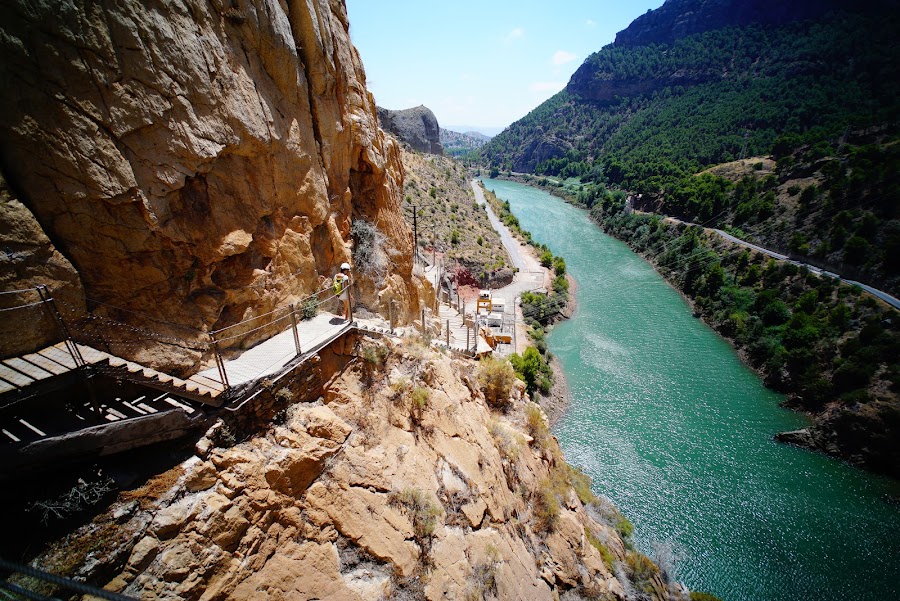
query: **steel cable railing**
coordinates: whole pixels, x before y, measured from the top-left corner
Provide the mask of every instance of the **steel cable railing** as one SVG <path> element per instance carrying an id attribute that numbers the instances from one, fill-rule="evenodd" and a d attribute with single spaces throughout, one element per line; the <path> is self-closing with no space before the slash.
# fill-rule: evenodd
<path id="1" fill-rule="evenodd" d="M 30 566 L 22 565 L 0 559 L 0 570 L 11 573 L 16 573 L 49 583 L 73 592 L 111 601 L 139 601 L 134 598 L 59 576 Z M 52 597 L 31 591 L 4 578 L 0 583 L 0 592 L 7 591 L 19 596 L 6 597 L 12 599 L 23 598 L 41 601 L 54 601 L 57 597 Z"/>
<path id="2" fill-rule="evenodd" d="M 244 351 L 292 327 L 296 356 L 301 354 L 298 323 L 323 304 L 341 296 L 331 291 L 330 282 L 324 278 L 328 285 L 302 298 L 298 302 L 260 314 L 222 328 L 206 331 L 163 320 L 132 310 L 88 298 L 88 303 L 105 308 L 106 312 L 133 315 L 152 326 L 135 325 L 93 312 L 87 312 L 82 308 L 53 297 L 45 287 L 0 292 L 3 298 L 13 295 L 36 295 L 38 299 L 20 299 L 17 305 L 0 301 L 0 312 L 39 312 L 15 321 L 15 328 L 22 329 L 37 328 L 36 320 L 52 319 L 49 325 L 59 332 L 49 343 L 64 342 L 77 370 L 87 365 L 81 354 L 82 345 L 105 352 L 114 357 L 133 358 L 154 345 L 165 345 L 194 356 L 196 362 L 213 356 L 219 373 L 219 382 L 226 392 L 230 387 L 223 350 Z M 118 377 L 129 377 L 117 366 L 107 365 L 100 360 L 94 368 Z M 14 356 L 35 350 L 14 349 L 12 353 L 0 348 L 0 356 Z"/>

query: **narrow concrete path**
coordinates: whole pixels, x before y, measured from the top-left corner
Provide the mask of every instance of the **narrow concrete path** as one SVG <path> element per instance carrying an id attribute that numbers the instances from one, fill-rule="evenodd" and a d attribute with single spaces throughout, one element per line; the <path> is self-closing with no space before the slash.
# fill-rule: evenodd
<path id="1" fill-rule="evenodd" d="M 477 203 L 485 206 L 490 222 L 498 232 L 514 266 L 518 269 L 511 284 L 494 290 L 493 294 L 504 299 L 509 320 L 514 319 L 516 324 L 515 347 L 514 351 L 520 353 L 524 352 L 527 342 L 526 328 L 519 308 L 516 304 L 516 299 L 522 292 L 548 288 L 550 284 L 550 271 L 542 267 L 531 247 L 519 241 L 499 219 L 494 213 L 487 202 L 482 189 L 477 179 L 472 179 L 471 184 Z"/>
<path id="2" fill-rule="evenodd" d="M 277 373 L 289 362 L 298 356 L 292 328 L 288 326 L 286 330 L 224 361 L 225 369 L 229 385 L 233 387 Z M 341 335 L 343 331 L 350 328 L 351 324 L 339 316 L 326 312 L 321 312 L 311 319 L 298 322 L 297 332 L 300 344 L 300 355 L 318 348 Z M 197 374 L 216 381 L 221 380 L 217 366 L 213 366 Z M 225 356 L 229 357 L 229 352 L 225 351 Z"/>

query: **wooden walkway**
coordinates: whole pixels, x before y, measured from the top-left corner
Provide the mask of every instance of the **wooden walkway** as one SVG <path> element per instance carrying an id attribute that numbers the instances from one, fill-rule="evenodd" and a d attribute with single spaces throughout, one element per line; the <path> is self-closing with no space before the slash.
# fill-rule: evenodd
<path id="1" fill-rule="evenodd" d="M 242 351 L 231 358 L 225 358 L 224 364 L 228 382 L 231 387 L 239 386 L 277 373 L 296 357 L 316 351 L 337 338 L 353 326 L 342 318 L 331 313 L 321 312 L 311 319 L 297 323 L 297 332 L 300 344 L 300 355 L 297 354 L 292 327 L 247 350 Z M 220 380 L 218 368 L 214 366 L 198 373 L 197 376 L 216 381 Z"/>
<path id="2" fill-rule="evenodd" d="M 241 386 L 277 373 L 297 357 L 317 351 L 354 326 L 336 315 L 324 311 L 310 320 L 299 322 L 297 330 L 301 351 L 298 355 L 292 327 L 244 351 L 228 350 L 223 361 L 229 387 Z M 218 368 L 214 365 L 183 379 L 150 368 L 83 344 L 75 344 L 85 363 L 101 373 L 131 381 L 210 405 L 221 406 L 227 386 L 223 382 Z M 0 361 L 0 396 L 10 399 L 30 397 L 43 382 L 75 373 L 79 365 L 63 341 L 33 353 Z"/>
<path id="3" fill-rule="evenodd" d="M 153 416 L 176 409 L 192 417 L 198 415 L 202 405 L 221 406 L 229 396 L 215 365 L 183 379 L 149 368 L 86 345 L 76 344 L 80 357 L 94 372 L 159 390 L 162 394 L 148 391 L 106 393 L 91 404 L 82 398 L 74 411 L 47 411 L 46 404 L 18 402 L 55 391 L 64 390 L 76 382 L 78 363 L 64 341 L 33 353 L 0 361 L 0 408 L 6 408 L 0 419 L 0 442 L 21 445 L 62 435 L 93 425 Z M 329 313 L 321 313 L 312 319 L 298 323 L 297 332 L 302 351 L 298 355 L 292 327 L 245 351 L 228 351 L 234 356 L 223 360 L 230 386 L 245 388 L 252 383 L 280 372 L 297 358 L 311 355 L 353 328 L 383 333 L 390 333 L 381 320 L 365 320 L 357 326 Z"/>
<path id="4" fill-rule="evenodd" d="M 89 346 L 81 344 L 71 343 L 76 346 L 86 365 L 92 366 L 101 372 L 158 388 L 214 405 L 221 404 L 215 400 L 224 390 L 224 386 L 215 379 L 205 378 L 199 375 L 192 376 L 186 379 L 181 379 L 121 358 Z M 64 376 L 75 371 L 79 366 L 63 341 L 33 353 L 0 361 L 0 395 L 19 393 L 27 393 L 28 389 L 55 376 Z"/>

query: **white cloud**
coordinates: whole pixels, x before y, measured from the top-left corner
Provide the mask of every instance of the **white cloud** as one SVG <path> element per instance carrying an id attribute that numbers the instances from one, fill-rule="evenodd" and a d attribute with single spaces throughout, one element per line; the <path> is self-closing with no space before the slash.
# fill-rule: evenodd
<path id="1" fill-rule="evenodd" d="M 523 37 L 525 33 L 524 29 L 517 27 L 508 33 L 505 39 L 505 43 L 510 43 L 519 38 Z"/>
<path id="2" fill-rule="evenodd" d="M 576 59 L 578 57 L 574 54 L 563 50 L 559 50 L 554 53 L 552 60 L 552 64 L 557 66 L 565 64 L 570 62 Z"/>
<path id="3" fill-rule="evenodd" d="M 591 19 L 587 19 L 585 23 L 586 26 L 591 28 L 596 27 L 597 23 L 593 20 Z"/>
<path id="4" fill-rule="evenodd" d="M 529 90 L 533 92 L 545 92 L 550 91 L 555 92 L 561 90 L 566 86 L 565 82 L 552 81 L 550 82 L 535 82 L 529 85 Z"/>

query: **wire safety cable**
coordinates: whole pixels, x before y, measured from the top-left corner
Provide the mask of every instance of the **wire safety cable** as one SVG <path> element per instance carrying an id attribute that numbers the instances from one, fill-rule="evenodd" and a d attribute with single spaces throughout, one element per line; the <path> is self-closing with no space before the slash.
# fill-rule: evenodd
<path id="1" fill-rule="evenodd" d="M 9 311 L 31 307 L 43 304 L 43 301 L 38 301 L 36 302 L 27 304 L 4 308 L 0 308 L 0 312 Z"/>
<path id="2" fill-rule="evenodd" d="M 0 295 L 13 294 L 23 293 L 28 292 L 36 292 L 38 288 L 28 288 L 30 289 L 12 290 L 4 291 L 0 291 Z"/>

